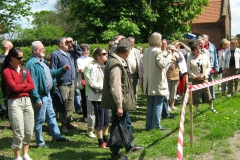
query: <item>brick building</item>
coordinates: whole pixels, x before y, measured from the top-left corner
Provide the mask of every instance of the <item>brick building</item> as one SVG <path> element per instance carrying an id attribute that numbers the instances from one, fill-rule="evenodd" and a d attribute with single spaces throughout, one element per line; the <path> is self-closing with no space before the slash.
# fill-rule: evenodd
<path id="1" fill-rule="evenodd" d="M 228 0 L 209 0 L 209 6 L 205 7 L 204 8 L 204 12 L 200 15 L 196 16 L 199 17 L 194 19 L 192 24 L 191 25 L 191 32 L 198 35 L 205 34 L 209 35 L 209 40 L 215 45 L 217 49 L 221 46 L 219 46 L 220 41 L 224 38 L 230 39 L 231 37 L 231 18 L 230 1 Z"/>

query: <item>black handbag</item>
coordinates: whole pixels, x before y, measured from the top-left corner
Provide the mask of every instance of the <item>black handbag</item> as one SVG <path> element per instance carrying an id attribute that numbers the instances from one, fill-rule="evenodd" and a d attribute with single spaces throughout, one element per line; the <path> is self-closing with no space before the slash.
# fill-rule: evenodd
<path id="1" fill-rule="evenodd" d="M 61 94 L 59 90 L 57 89 L 55 93 L 53 93 L 51 97 L 52 97 L 52 101 L 53 107 L 54 109 L 60 112 L 63 112 L 67 110 L 65 109 L 63 99 Z"/>
<path id="2" fill-rule="evenodd" d="M 110 138 L 107 144 L 108 144 L 108 147 L 116 147 L 121 148 L 127 145 L 132 142 L 134 138 L 131 132 L 130 133 L 126 126 L 125 127 L 117 117 L 115 121 L 115 122 L 112 123 L 117 123 L 117 125 L 115 125 L 115 129 L 114 127 L 112 134 L 111 132 Z"/>

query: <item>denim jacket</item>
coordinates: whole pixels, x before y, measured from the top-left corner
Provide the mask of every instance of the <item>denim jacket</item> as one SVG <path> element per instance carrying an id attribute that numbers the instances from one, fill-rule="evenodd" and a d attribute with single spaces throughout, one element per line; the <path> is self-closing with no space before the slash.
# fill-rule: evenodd
<path id="1" fill-rule="evenodd" d="M 217 55 L 217 51 L 215 47 L 212 43 L 209 42 L 209 46 L 208 50 L 210 54 L 210 59 L 211 67 L 215 69 L 216 72 L 219 72 L 219 67 Z"/>

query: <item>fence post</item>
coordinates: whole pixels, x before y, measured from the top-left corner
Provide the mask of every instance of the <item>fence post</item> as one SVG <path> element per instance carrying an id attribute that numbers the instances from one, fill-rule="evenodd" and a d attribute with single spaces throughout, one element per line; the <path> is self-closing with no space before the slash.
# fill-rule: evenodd
<path id="1" fill-rule="evenodd" d="M 189 87 L 190 85 L 189 90 L 189 109 L 190 123 L 190 146 L 193 147 L 193 109 L 192 94 L 192 82 L 189 82 Z"/>

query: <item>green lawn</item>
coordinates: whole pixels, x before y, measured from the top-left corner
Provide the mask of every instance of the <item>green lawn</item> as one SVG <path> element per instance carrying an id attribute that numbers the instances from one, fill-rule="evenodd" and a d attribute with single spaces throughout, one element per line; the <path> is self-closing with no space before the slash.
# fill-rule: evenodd
<path id="1" fill-rule="evenodd" d="M 240 95 L 235 95 L 229 98 L 222 96 L 217 91 L 217 97 L 214 101 L 214 106 L 219 112 L 219 114 L 212 113 L 207 104 L 200 104 L 201 114 L 196 116 L 196 111 L 194 107 L 194 144 L 192 148 L 190 147 L 189 134 L 189 122 L 188 105 L 187 107 L 185 124 L 184 143 L 184 159 L 190 160 L 197 159 L 198 155 L 203 155 L 207 153 L 211 153 L 212 159 L 235 159 L 231 157 L 233 152 L 227 138 L 234 136 L 235 131 L 239 130 L 240 123 L 239 119 L 240 105 L 240 100 L 239 102 Z M 146 96 L 139 94 L 138 99 L 138 104 L 141 108 L 130 113 L 133 126 L 133 129 L 135 140 L 134 139 L 136 145 L 144 146 L 144 150 L 139 152 L 127 154 L 132 159 L 148 160 L 151 159 L 176 159 L 178 134 L 179 124 L 181 112 L 181 104 L 175 105 L 180 109 L 171 113 L 175 116 L 175 119 L 162 120 L 161 125 L 169 129 L 166 131 L 161 131 L 157 130 L 147 131 L 145 130 Z M 76 130 L 71 130 L 70 134 L 64 135 L 70 139 L 70 142 L 64 143 L 51 142 L 51 137 L 47 131 L 47 126 L 44 126 L 44 138 L 49 147 L 48 149 L 40 148 L 35 148 L 35 138 L 33 138 L 29 154 L 34 160 L 79 160 L 102 159 L 110 159 L 110 151 L 105 149 L 98 148 L 97 139 L 91 139 L 86 136 L 86 132 L 87 124 L 82 122 L 82 114 L 81 116 L 74 114 L 74 123 L 78 124 L 79 128 Z M 11 147 L 10 149 L 12 138 L 12 132 L 9 128 L 9 123 L 5 120 L 0 120 L 0 160 L 4 160 L 13 159 L 13 153 Z M 123 148 L 122 150 L 123 154 L 125 151 Z"/>

